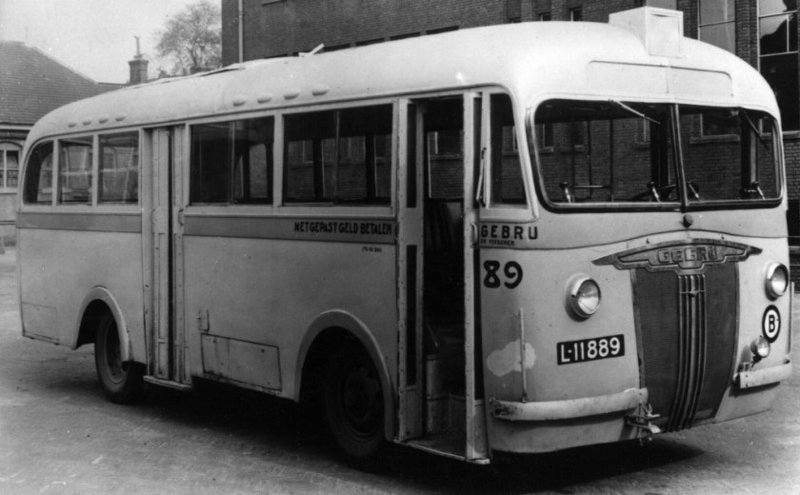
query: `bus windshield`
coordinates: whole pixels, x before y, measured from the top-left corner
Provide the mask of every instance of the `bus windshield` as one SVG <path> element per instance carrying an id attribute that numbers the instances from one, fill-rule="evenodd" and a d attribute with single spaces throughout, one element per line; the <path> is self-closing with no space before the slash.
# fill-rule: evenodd
<path id="1" fill-rule="evenodd" d="M 588 101 L 559 99 L 546 101 L 537 108 L 529 134 L 534 141 L 532 162 L 538 164 L 540 189 L 547 204 L 555 208 L 693 208 L 775 204 L 781 195 L 781 180 L 776 140 L 776 123 L 770 115 L 757 110 L 608 100 L 604 101 Z"/>

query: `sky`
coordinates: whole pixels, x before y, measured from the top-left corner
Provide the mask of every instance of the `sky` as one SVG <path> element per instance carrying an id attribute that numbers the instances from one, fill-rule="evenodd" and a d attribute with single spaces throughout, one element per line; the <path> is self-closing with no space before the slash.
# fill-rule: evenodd
<path id="1" fill-rule="evenodd" d="M 128 62 L 136 53 L 136 36 L 140 37 L 141 52 L 150 61 L 149 68 L 151 76 L 157 73 L 159 65 L 166 65 L 157 59 L 155 47 L 158 41 L 158 31 L 163 29 L 167 19 L 198 0 L 0 0 L 0 40 L 20 41 L 37 48 L 63 64 L 98 82 L 125 83 L 129 78 Z"/>

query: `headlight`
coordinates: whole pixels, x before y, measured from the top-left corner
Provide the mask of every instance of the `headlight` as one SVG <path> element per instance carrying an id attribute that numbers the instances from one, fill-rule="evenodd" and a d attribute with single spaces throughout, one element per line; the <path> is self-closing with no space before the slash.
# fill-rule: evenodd
<path id="1" fill-rule="evenodd" d="M 754 357 L 755 361 L 768 357 L 770 353 L 771 349 L 770 344 L 766 338 L 761 335 L 751 342 L 750 349 Z"/>
<path id="2" fill-rule="evenodd" d="M 582 319 L 588 318 L 596 312 L 599 306 L 601 299 L 601 292 L 597 283 L 592 279 L 585 275 L 578 275 L 568 283 L 567 304 L 572 313 L 576 316 Z"/>
<path id="3" fill-rule="evenodd" d="M 789 284 L 789 275 L 788 270 L 782 263 L 772 263 L 767 267 L 765 285 L 767 294 L 770 299 L 776 299 L 785 293 Z"/>

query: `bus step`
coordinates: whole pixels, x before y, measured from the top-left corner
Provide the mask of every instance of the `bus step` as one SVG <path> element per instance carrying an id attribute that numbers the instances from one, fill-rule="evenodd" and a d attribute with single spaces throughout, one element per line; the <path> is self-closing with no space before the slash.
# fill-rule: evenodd
<path id="1" fill-rule="evenodd" d="M 193 390 L 193 386 L 191 384 L 181 383 L 169 380 L 162 379 L 151 375 L 143 376 L 143 380 L 147 383 L 176 390 L 186 392 Z"/>
<path id="2" fill-rule="evenodd" d="M 450 431 L 427 436 L 423 438 L 409 440 L 407 445 L 417 449 L 441 455 L 459 460 L 466 460 L 466 439 L 463 431 Z"/>

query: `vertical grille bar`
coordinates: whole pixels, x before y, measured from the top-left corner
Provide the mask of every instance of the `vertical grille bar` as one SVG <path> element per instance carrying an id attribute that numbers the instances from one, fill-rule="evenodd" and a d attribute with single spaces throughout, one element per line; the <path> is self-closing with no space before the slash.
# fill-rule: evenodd
<path id="1" fill-rule="evenodd" d="M 695 342 L 692 368 L 696 374 L 693 384 L 693 389 L 689 403 L 688 413 L 681 427 L 682 428 L 689 427 L 694 421 L 701 393 L 705 379 L 707 340 L 707 329 L 706 280 L 705 276 L 696 276 L 696 296 L 694 297 L 696 305 L 696 314 L 693 320 L 696 324 L 697 331 L 695 335 Z"/>
<path id="2" fill-rule="evenodd" d="M 695 416 L 703 384 L 706 355 L 707 328 L 706 321 L 706 291 L 705 276 L 701 274 L 678 275 L 678 308 L 679 318 L 677 358 L 678 362 L 677 370 L 678 375 L 674 391 L 674 399 L 670 412 L 667 430 L 672 431 L 683 429 L 691 425 Z"/>

